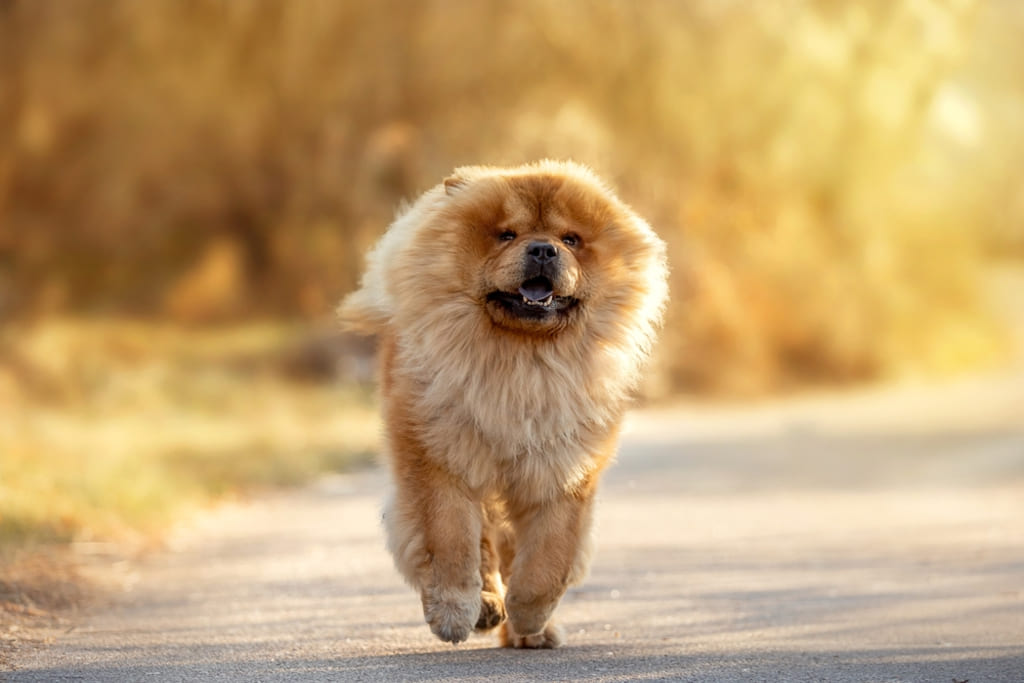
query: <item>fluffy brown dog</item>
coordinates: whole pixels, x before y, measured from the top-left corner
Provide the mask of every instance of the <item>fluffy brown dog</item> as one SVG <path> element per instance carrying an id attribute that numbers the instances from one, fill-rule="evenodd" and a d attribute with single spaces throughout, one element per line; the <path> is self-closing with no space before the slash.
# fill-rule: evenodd
<path id="1" fill-rule="evenodd" d="M 457 644 L 474 631 L 502 626 L 502 645 L 517 647 L 557 647 L 563 636 L 550 617 L 567 588 L 583 579 L 589 562 L 593 501 L 600 473 L 613 457 L 622 415 L 648 356 L 667 296 L 664 244 L 647 225 L 587 169 L 574 163 L 546 161 L 517 168 L 466 167 L 427 192 L 396 220 L 370 254 L 361 287 L 344 301 L 339 312 L 351 327 L 380 334 L 381 388 L 394 491 L 384 514 L 389 546 L 399 571 L 420 592 L 425 619 L 438 638 Z"/>

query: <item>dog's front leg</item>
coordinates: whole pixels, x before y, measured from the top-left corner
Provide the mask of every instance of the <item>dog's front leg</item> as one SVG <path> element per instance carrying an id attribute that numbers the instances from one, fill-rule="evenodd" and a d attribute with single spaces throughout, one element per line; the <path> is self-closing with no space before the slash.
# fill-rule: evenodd
<path id="1" fill-rule="evenodd" d="M 456 643 L 466 640 L 476 625 L 481 613 L 481 592 L 480 553 L 482 518 L 481 504 L 473 499 L 459 482 L 443 469 L 423 458 L 414 460 L 395 458 L 396 488 L 394 497 L 385 516 L 389 545 L 399 569 L 420 592 L 425 619 L 436 636 L 447 642 Z"/>
<path id="2" fill-rule="evenodd" d="M 589 561 L 591 516 L 594 490 L 589 485 L 585 491 L 566 492 L 555 499 L 514 510 L 512 520 L 516 538 L 515 558 L 512 563 L 506 605 L 508 620 L 502 632 L 502 644 L 509 647 L 546 648 L 558 647 L 564 641 L 561 629 L 551 621 L 551 615 L 568 587 L 582 579 Z"/>

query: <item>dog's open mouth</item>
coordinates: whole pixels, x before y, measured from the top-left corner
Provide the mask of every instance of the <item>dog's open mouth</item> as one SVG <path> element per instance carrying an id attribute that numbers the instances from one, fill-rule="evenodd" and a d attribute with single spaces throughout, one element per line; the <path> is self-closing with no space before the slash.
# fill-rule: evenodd
<path id="1" fill-rule="evenodd" d="M 552 305 L 554 297 L 553 286 L 550 280 L 544 277 L 535 277 L 524 281 L 518 290 L 524 304 L 530 306 L 535 306 L 546 307 Z"/>
<path id="2" fill-rule="evenodd" d="M 509 311 L 522 317 L 535 318 L 540 318 L 552 313 L 564 311 L 573 307 L 579 302 L 576 298 L 567 296 L 555 296 L 552 280 L 542 276 L 527 279 L 519 287 L 517 292 L 494 291 L 487 295 L 487 300 L 499 304 Z"/>

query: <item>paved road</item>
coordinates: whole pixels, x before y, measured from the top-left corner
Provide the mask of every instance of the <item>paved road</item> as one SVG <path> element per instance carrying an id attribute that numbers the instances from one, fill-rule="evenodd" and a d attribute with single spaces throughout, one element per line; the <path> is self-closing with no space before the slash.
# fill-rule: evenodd
<path id="1" fill-rule="evenodd" d="M 383 478 L 379 470 L 335 477 L 306 490 L 218 510 L 176 536 L 171 550 L 145 561 L 114 608 L 95 615 L 49 648 L 21 661 L 9 681 L 250 681 L 263 680 L 446 681 L 476 680 L 717 681 L 1024 681 L 1024 377 L 1018 374 L 963 383 L 940 389 L 914 388 L 848 397 L 810 398 L 742 409 L 694 407 L 633 414 L 618 462 L 606 479 L 598 516 L 598 551 L 589 581 L 566 596 L 559 613 L 571 640 L 562 650 L 533 652 L 497 650 L 493 637 L 479 636 L 457 647 L 435 641 L 421 619 L 418 600 L 391 568 L 378 523 Z"/>

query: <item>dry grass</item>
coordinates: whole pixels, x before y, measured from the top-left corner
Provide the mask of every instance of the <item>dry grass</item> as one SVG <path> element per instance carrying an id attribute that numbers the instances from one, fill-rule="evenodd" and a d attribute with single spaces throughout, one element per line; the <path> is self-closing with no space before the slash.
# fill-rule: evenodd
<path id="1" fill-rule="evenodd" d="M 191 506 L 261 487 L 301 482 L 325 470 L 342 468 L 369 457 L 376 445 L 378 423 L 366 391 L 300 381 L 283 376 L 272 362 L 294 331 L 280 326 L 252 327 L 219 332 L 201 332 L 120 322 L 63 321 L 29 329 L 8 329 L 0 343 L 8 361 L 0 366 L 0 543 L 101 538 L 143 541 Z"/>
<path id="2" fill-rule="evenodd" d="M 69 552 L 52 548 L 47 550 L 17 551 L 0 548 L 0 672 L 14 667 L 13 658 L 31 649 L 45 645 L 61 630 L 66 628 L 71 618 L 89 603 L 93 593 L 91 584 L 79 572 Z"/>

